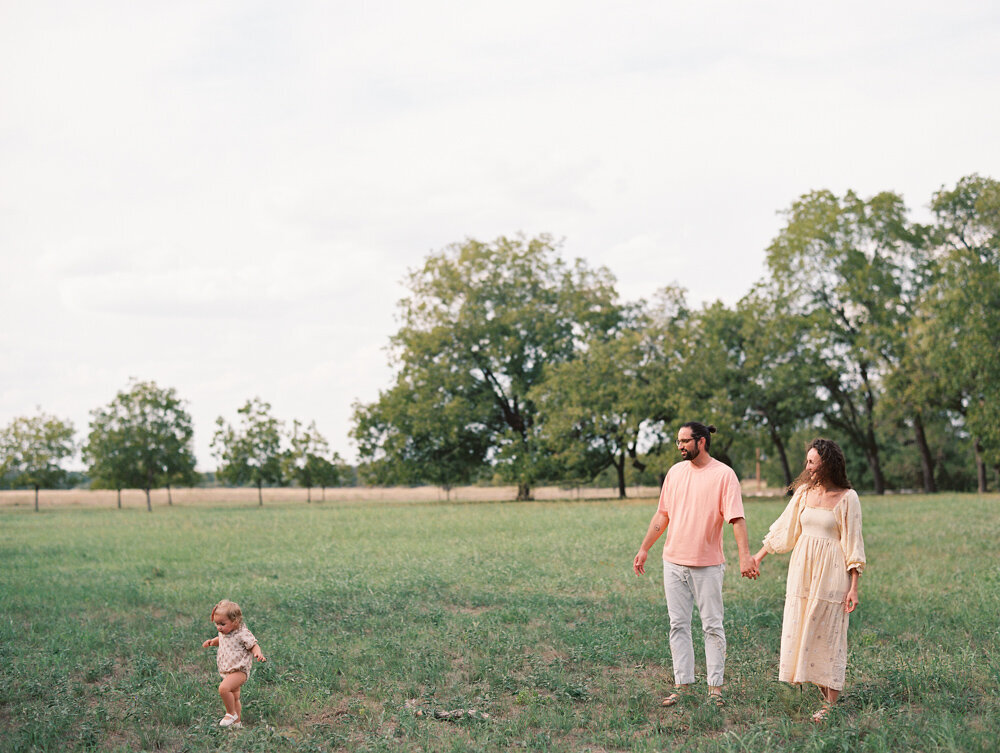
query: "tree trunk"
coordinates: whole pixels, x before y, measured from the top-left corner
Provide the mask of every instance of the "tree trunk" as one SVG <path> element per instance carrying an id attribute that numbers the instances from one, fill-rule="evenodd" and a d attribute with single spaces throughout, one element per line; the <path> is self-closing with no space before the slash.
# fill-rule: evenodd
<path id="1" fill-rule="evenodd" d="M 117 505 L 118 509 L 122 509 L 121 494 L 121 488 L 117 488 Z"/>
<path id="2" fill-rule="evenodd" d="M 927 442 L 924 427 L 920 413 L 916 413 L 914 417 L 914 427 L 916 443 L 920 454 L 923 482 L 923 488 L 925 493 L 933 493 L 937 492 L 936 483 L 934 477 L 934 460 Z"/>
<path id="3" fill-rule="evenodd" d="M 311 487 L 307 487 L 307 503 L 311 503 Z"/>
<path id="4" fill-rule="evenodd" d="M 868 462 L 873 474 L 874 490 L 876 495 L 884 495 L 885 491 L 885 481 L 880 461 L 878 444 L 875 436 L 873 419 L 872 418 L 873 400 L 869 399 L 868 403 L 867 424 L 865 436 L 866 443 L 865 452 Z"/>
<path id="5" fill-rule="evenodd" d="M 632 460 L 632 466 L 637 469 L 641 474 L 646 468 L 646 464 L 641 462 L 637 457 L 637 446 L 635 442 L 628 447 L 629 455 Z"/>
<path id="6" fill-rule="evenodd" d="M 168 505 L 172 506 L 172 501 L 171 488 L 170 484 L 166 484 L 166 488 L 168 495 Z"/>
<path id="7" fill-rule="evenodd" d="M 262 483 L 258 482 L 257 486 L 258 488 L 259 506 L 263 507 L 262 492 Z"/>
<path id="8" fill-rule="evenodd" d="M 865 453 L 868 460 L 869 466 L 873 474 L 874 493 L 877 495 L 884 495 L 885 491 L 885 483 L 878 455 L 878 448 L 874 445 L 869 448 L 865 448 Z"/>
<path id="9" fill-rule="evenodd" d="M 974 444 L 975 458 L 977 473 L 978 493 L 986 493 L 988 486 L 987 482 L 986 467 L 983 457 L 983 448 L 979 437 L 974 437 Z"/>
<path id="10" fill-rule="evenodd" d="M 325 486 L 324 486 L 322 487 L 321 488 L 321 501 L 325 501 Z"/>
<path id="11" fill-rule="evenodd" d="M 785 482 L 785 488 L 791 486 L 793 479 L 791 472 L 786 449 L 779 433 L 773 424 L 769 424 L 770 432 L 772 441 L 778 453 Z"/>
<path id="12" fill-rule="evenodd" d="M 618 479 L 618 485 L 619 499 L 623 499 L 626 498 L 625 472 L 625 465 L 626 455 L 624 451 L 622 451 L 614 462 Z"/>
<path id="13" fill-rule="evenodd" d="M 151 504 L 150 492 L 150 488 L 144 488 L 147 504 L 147 511 L 150 512 L 152 511 Z"/>
<path id="14" fill-rule="evenodd" d="M 34 508 L 35 512 L 39 512 L 39 486 L 35 485 L 34 489 L 35 493 L 34 498 Z"/>
<path id="15" fill-rule="evenodd" d="M 529 483 L 519 482 L 517 492 L 516 501 L 527 501 L 532 499 L 531 488 Z"/>
<path id="16" fill-rule="evenodd" d="M 840 416 L 835 413 L 825 412 L 828 422 L 842 429 L 861 446 L 873 475 L 874 493 L 882 496 L 885 491 L 885 482 L 881 466 L 874 426 L 874 394 L 869 383 L 866 367 L 861 366 L 861 376 L 865 385 L 863 389 L 864 410 L 859 410 L 850 394 L 844 391 L 837 380 L 827 380 L 824 384 L 830 392 L 832 397 L 841 405 Z"/>

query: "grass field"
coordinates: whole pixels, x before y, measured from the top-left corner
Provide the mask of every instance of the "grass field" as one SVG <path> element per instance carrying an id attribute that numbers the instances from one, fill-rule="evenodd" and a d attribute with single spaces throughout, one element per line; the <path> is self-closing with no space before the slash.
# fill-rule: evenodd
<path id="1" fill-rule="evenodd" d="M 670 683 L 666 611 L 657 567 L 641 580 L 631 573 L 631 561 L 655 502 L 581 501 L 520 503 L 294 503 L 257 508 L 251 503 L 116 510 L 98 509 L 0 510 L 0 751 L 324 751 L 328 750 L 411 751 L 665 751 L 996 751 L 1000 734 L 1000 554 L 1000 496 L 944 495 L 863 498 L 869 569 L 862 581 L 861 606 L 851 619 L 848 677 L 842 702 L 822 728 L 807 721 L 819 703 L 816 689 L 787 687 L 775 681 L 786 557 L 768 557 L 759 582 L 740 580 L 731 533 L 726 534 L 727 707 L 719 711 L 698 697 L 670 710 L 658 706 Z M 238 600 L 268 659 L 243 687 L 245 729 L 221 730 L 214 650 L 200 647 L 214 632 L 207 615 L 222 596 Z M 750 501 L 746 504 L 752 541 L 756 543 L 784 504 L 776 500 Z M 489 718 L 438 719 L 433 712 L 472 708 Z"/>

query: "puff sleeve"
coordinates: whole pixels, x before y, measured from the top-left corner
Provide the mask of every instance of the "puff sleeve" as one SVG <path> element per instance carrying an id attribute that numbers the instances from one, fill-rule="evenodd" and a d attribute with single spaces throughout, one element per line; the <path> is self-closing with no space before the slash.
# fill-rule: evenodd
<path id="1" fill-rule="evenodd" d="M 805 497 L 804 486 L 797 490 L 781 515 L 770 527 L 762 542 L 767 552 L 772 554 L 783 553 L 791 551 L 801 533 L 801 512 Z"/>
<path id="2" fill-rule="evenodd" d="M 844 553 L 847 571 L 857 570 L 859 576 L 864 570 L 866 561 L 862 530 L 862 518 L 860 501 L 856 491 L 852 489 L 847 492 L 843 501 L 838 507 L 841 546 Z"/>
<path id="3" fill-rule="evenodd" d="M 238 640 L 247 651 L 251 650 L 258 642 L 245 623 L 240 626 L 236 636 Z"/>

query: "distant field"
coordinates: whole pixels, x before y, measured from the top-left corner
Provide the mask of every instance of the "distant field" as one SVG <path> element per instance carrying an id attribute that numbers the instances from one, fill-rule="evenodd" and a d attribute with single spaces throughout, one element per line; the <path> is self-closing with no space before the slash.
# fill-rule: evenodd
<path id="1" fill-rule="evenodd" d="M 516 499 L 516 486 L 471 486 L 457 487 L 448 492 L 438 487 L 363 487 L 312 489 L 311 502 L 332 501 L 381 501 L 404 502 L 449 501 L 511 501 Z M 184 506 L 196 505 L 201 506 L 227 503 L 257 505 L 257 488 L 183 488 L 171 490 L 173 504 Z M 117 495 L 114 490 L 41 490 L 39 494 L 40 507 L 84 506 L 89 507 L 117 507 Z M 535 500 L 576 499 L 611 499 L 619 496 L 616 488 L 560 487 L 545 486 L 534 489 Z M 286 487 L 261 490 L 264 504 L 307 502 L 307 489 Z M 0 507 L 34 507 L 34 492 L 30 490 L 0 491 Z M 145 494 L 140 490 L 122 490 L 122 506 L 130 508 L 145 508 Z M 650 486 L 631 486 L 626 489 L 629 498 L 657 497 L 660 489 Z M 773 496 L 781 494 L 781 490 L 761 487 L 751 480 L 743 484 L 747 495 Z M 168 496 L 165 488 L 151 491 L 151 503 L 155 506 L 168 505 Z"/>
<path id="2" fill-rule="evenodd" d="M 258 508 L 202 501 L 145 512 L 137 501 L 122 511 L 64 504 L 35 513 L 21 506 L 0 508 L 0 751 L 561 751 L 995 751 L 1000 730 L 1000 554 L 1000 495 L 912 496 L 863 499 L 869 570 L 862 580 L 861 605 L 851 622 L 848 687 L 832 718 L 820 729 L 808 723 L 819 694 L 775 682 L 786 557 L 768 557 L 760 582 L 740 580 L 731 534 L 727 532 L 726 622 L 729 645 L 727 707 L 720 711 L 696 698 L 673 710 L 658 706 L 670 683 L 667 619 L 657 567 L 639 580 L 629 566 L 653 509 L 653 499 L 624 501 L 442 502 L 401 498 L 388 504 L 291 502 Z M 238 600 L 270 661 L 256 670 L 244 690 L 246 730 L 222 731 L 213 651 L 200 646 L 213 633 L 207 612 L 222 596 Z M 746 507 L 754 542 L 783 507 L 783 500 L 752 500 Z M 436 719 L 433 712 L 472 708 L 489 718 Z"/>
<path id="3" fill-rule="evenodd" d="M 439 487 L 425 486 L 421 487 L 341 487 L 311 490 L 311 502 L 332 501 L 382 501 L 405 502 L 449 501 L 500 501 L 515 500 L 517 491 L 516 486 L 477 486 L 457 487 L 448 492 Z M 202 506 L 226 503 L 258 505 L 257 488 L 173 488 L 171 495 L 174 504 L 183 506 L 196 505 Z M 85 506 L 90 507 L 117 507 L 117 495 L 114 490 L 40 490 L 39 507 Z M 593 499 L 617 497 L 617 489 L 539 487 L 533 491 L 537 500 L 565 499 Z M 264 504 L 307 502 L 307 490 L 302 487 L 264 488 L 262 494 Z M 30 490 L 0 491 L 0 507 L 34 506 L 34 492 Z M 122 490 L 122 507 L 146 508 L 145 494 L 142 490 Z M 628 487 L 629 497 L 648 497 L 659 495 L 656 487 Z M 168 505 L 168 495 L 165 489 L 151 490 L 151 503 L 155 506 Z"/>

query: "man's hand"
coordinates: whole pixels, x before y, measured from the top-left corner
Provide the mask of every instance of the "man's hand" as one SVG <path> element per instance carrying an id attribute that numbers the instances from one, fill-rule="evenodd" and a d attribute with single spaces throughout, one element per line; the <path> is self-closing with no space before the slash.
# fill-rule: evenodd
<path id="1" fill-rule="evenodd" d="M 640 549 L 636 555 L 633 562 L 633 568 L 636 575 L 641 575 L 645 573 L 645 569 L 644 567 L 647 557 L 648 551 Z"/>

